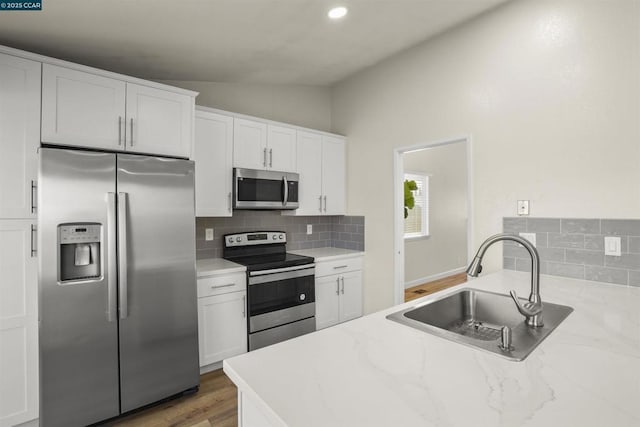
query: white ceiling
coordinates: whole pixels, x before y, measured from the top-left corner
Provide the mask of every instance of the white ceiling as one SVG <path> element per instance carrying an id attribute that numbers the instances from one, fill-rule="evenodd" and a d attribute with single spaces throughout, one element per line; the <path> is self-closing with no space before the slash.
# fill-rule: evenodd
<path id="1" fill-rule="evenodd" d="M 249 83 L 329 85 L 477 15 L 507 0 L 194 0 L 43 0 L 43 11 L 0 11 L 0 43 L 9 46 L 143 78 L 163 80 L 188 80 Z M 326 14 L 329 8 L 337 4 L 349 6 L 349 14 L 342 21 L 330 21 Z"/>

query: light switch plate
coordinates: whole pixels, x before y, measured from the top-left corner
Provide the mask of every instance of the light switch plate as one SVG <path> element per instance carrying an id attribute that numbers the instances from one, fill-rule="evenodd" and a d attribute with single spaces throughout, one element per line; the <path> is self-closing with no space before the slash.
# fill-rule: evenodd
<path id="1" fill-rule="evenodd" d="M 535 247 L 536 247 L 536 234 L 534 233 L 519 233 L 520 237 L 522 237 L 527 240 Z"/>
<path id="2" fill-rule="evenodd" d="M 311 235 L 312 233 L 312 224 L 307 224 L 307 228 L 306 233 L 307 235 Z"/>
<path id="3" fill-rule="evenodd" d="M 605 246 L 605 255 L 614 256 L 621 256 L 621 237 L 615 236 L 605 236 L 604 240 Z"/>
<path id="4" fill-rule="evenodd" d="M 517 203 L 517 215 L 521 216 L 525 216 L 529 215 L 529 200 L 518 200 Z"/>
<path id="5" fill-rule="evenodd" d="M 212 228 L 209 228 L 205 229 L 205 239 L 206 241 L 210 241 L 214 239 L 214 229 Z"/>

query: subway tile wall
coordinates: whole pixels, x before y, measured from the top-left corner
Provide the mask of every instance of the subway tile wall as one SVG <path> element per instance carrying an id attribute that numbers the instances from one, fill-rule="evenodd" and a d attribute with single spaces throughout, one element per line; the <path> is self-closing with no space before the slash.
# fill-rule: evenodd
<path id="1" fill-rule="evenodd" d="M 541 273 L 552 275 L 634 286 L 640 286 L 640 219 L 592 219 L 504 217 L 503 222 L 504 233 L 516 233 L 527 232 L 536 234 L 536 244 L 541 260 Z M 512 270 L 530 271 L 531 265 L 529 256 L 525 249 L 516 243 L 505 242 L 503 248 L 503 268 Z M 604 255 L 604 236 L 619 236 L 621 240 L 621 256 Z"/>
<path id="2" fill-rule="evenodd" d="M 222 237 L 227 234 L 256 231 L 286 231 L 288 240 L 286 250 L 296 250 L 323 247 L 334 247 L 357 250 L 364 250 L 364 216 L 312 216 L 308 217 L 286 216 L 281 215 L 280 211 L 262 211 L 241 210 L 233 212 L 233 217 L 196 217 L 196 253 L 197 259 L 222 257 Z M 205 240 L 205 228 L 214 228 L 214 239 L 210 241 Z M 312 224 L 312 234 L 306 235 L 307 224 Z"/>

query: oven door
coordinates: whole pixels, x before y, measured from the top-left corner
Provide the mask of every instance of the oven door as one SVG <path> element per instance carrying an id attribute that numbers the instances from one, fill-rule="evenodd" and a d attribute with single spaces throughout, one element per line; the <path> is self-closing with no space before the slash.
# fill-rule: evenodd
<path id="1" fill-rule="evenodd" d="M 248 295 L 249 333 L 252 333 L 308 318 L 315 316 L 315 264 L 306 265 L 272 270 L 250 272 L 248 280 Z"/>
<path id="2" fill-rule="evenodd" d="M 298 200 L 298 194 L 299 174 L 293 173 L 236 168 L 234 168 L 234 209 L 297 209 L 299 205 Z"/>

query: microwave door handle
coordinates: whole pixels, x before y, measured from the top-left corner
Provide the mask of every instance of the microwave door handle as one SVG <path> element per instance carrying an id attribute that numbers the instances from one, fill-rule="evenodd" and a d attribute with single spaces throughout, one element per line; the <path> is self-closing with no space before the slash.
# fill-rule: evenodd
<path id="1" fill-rule="evenodd" d="M 286 176 L 283 177 L 284 188 L 284 192 L 283 205 L 286 206 L 288 201 L 288 182 Z"/>

